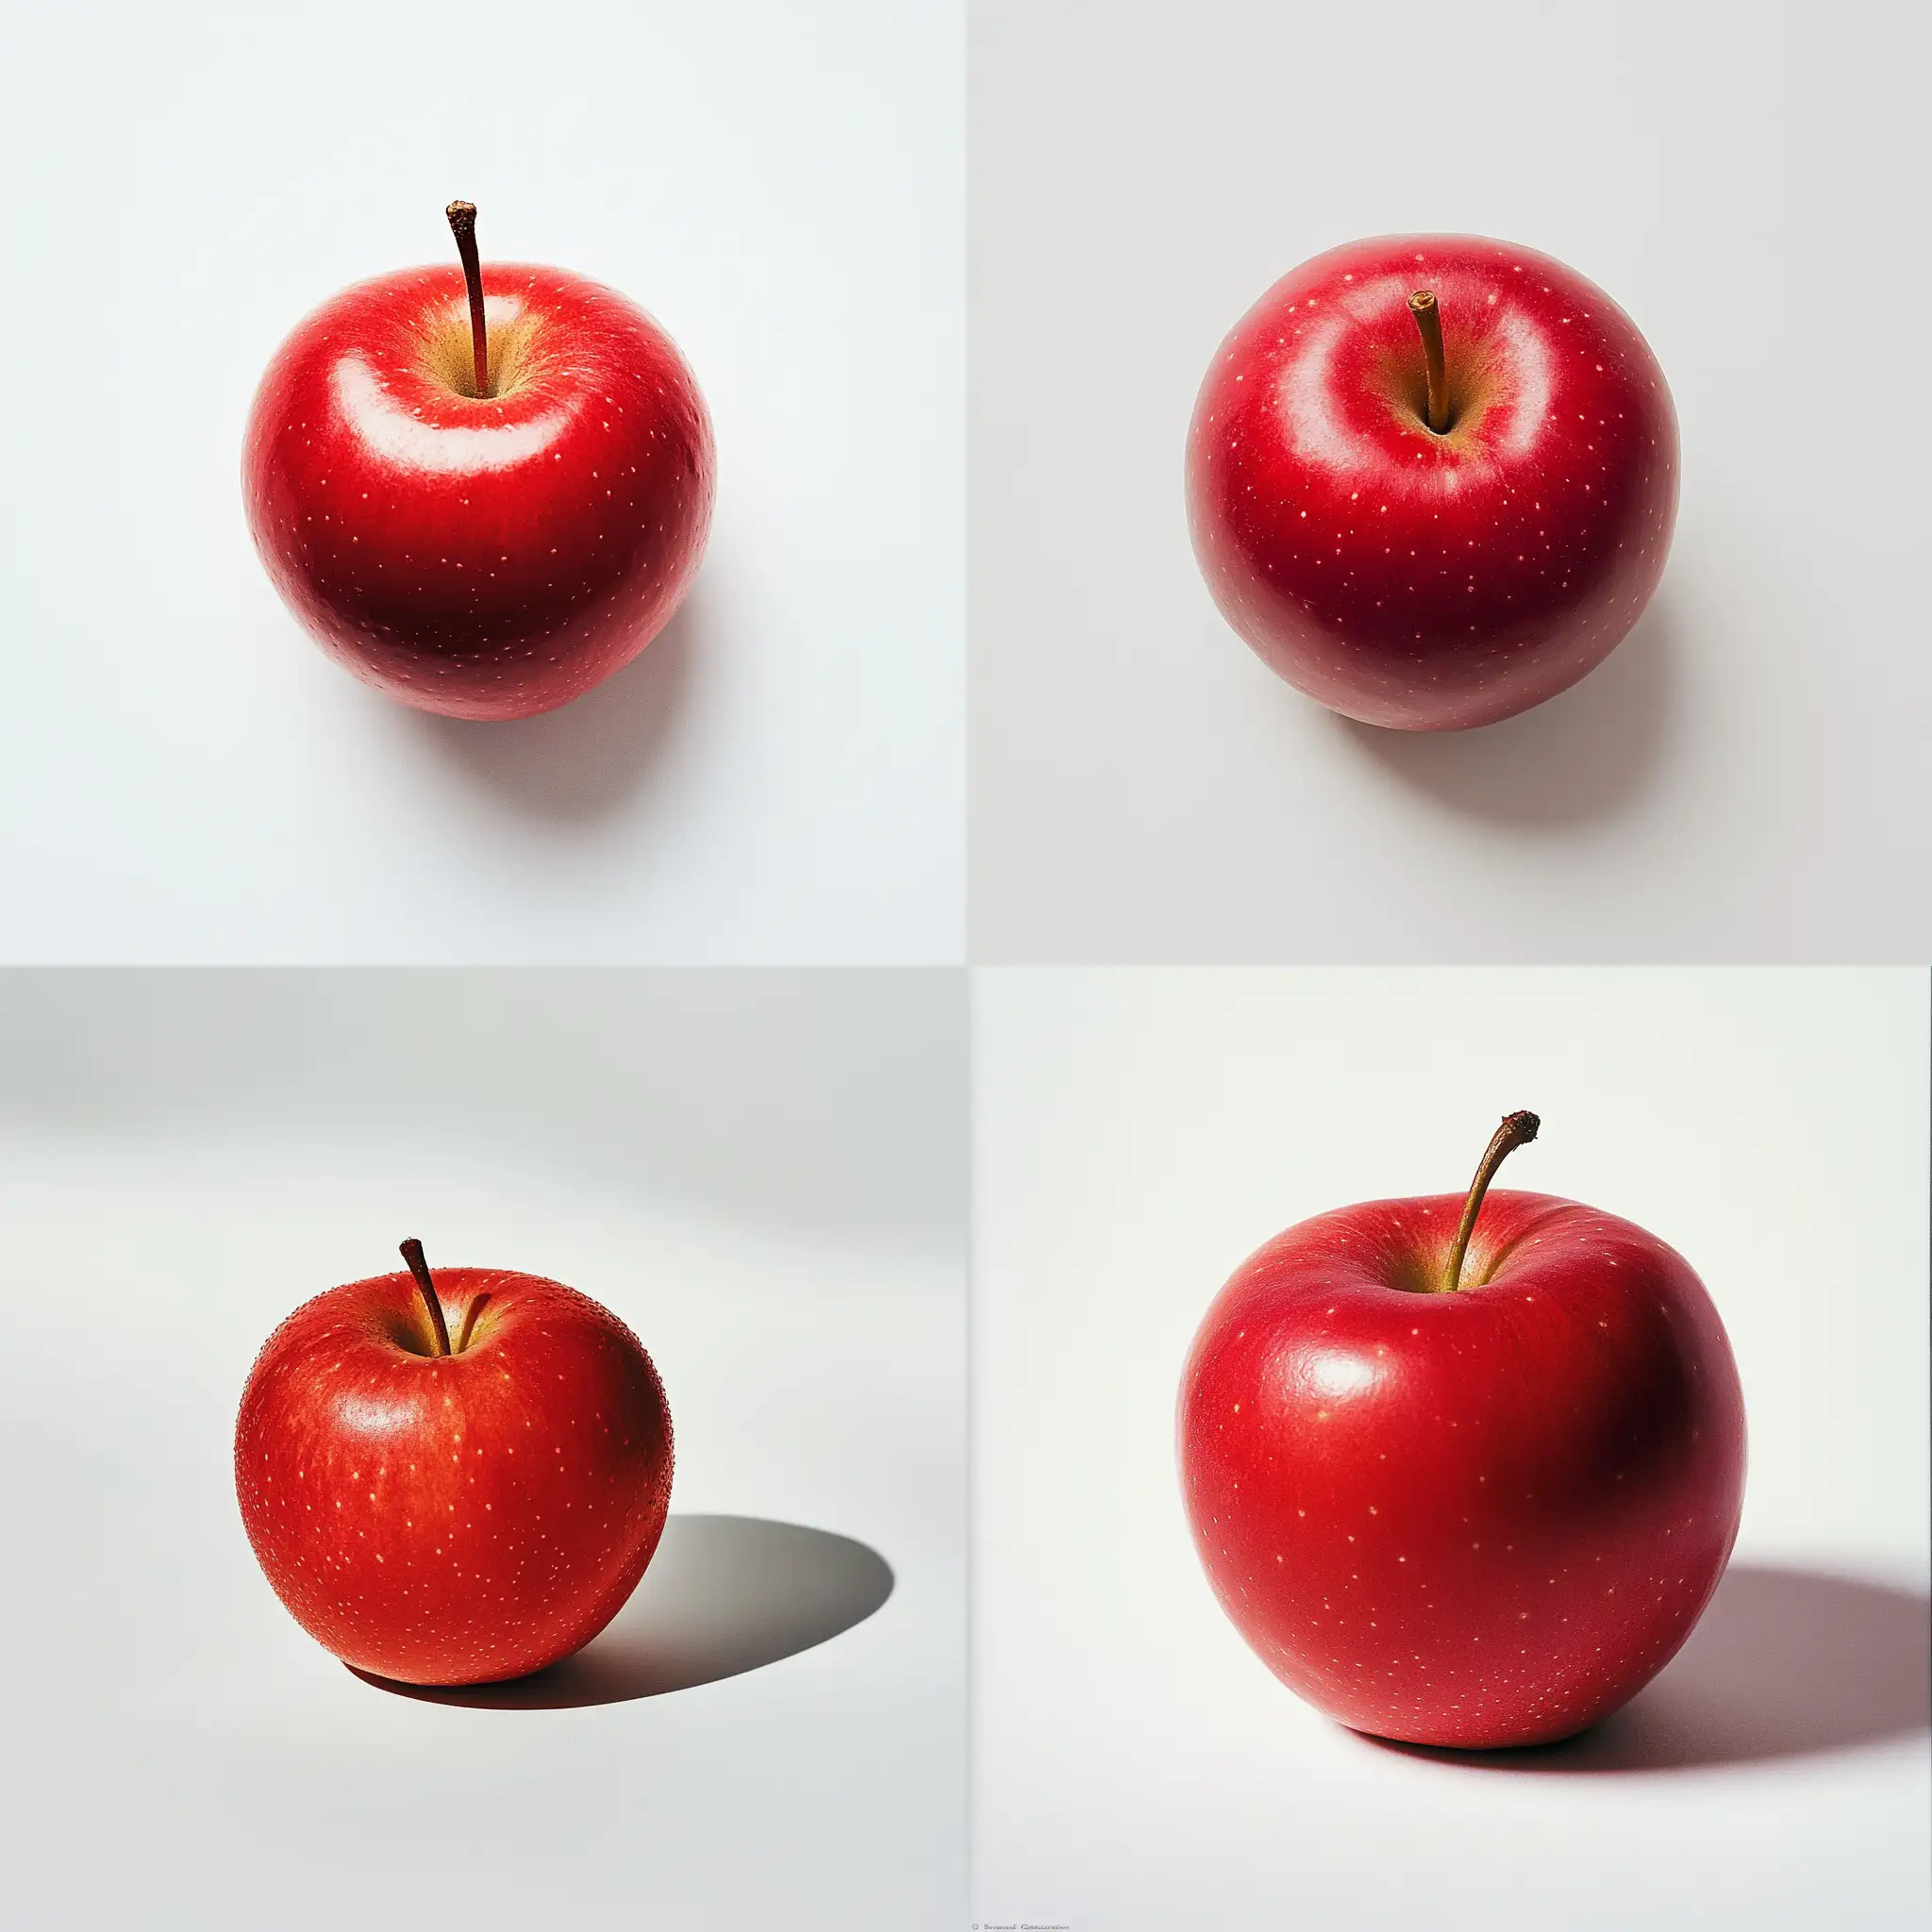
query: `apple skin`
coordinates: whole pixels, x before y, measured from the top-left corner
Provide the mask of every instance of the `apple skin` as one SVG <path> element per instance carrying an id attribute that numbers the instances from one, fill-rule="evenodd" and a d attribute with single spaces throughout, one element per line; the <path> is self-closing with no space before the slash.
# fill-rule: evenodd
<path id="1" fill-rule="evenodd" d="M 1275 1238 L 1241 1267 L 1210 1307 L 1194 1342 L 1180 1391 L 1177 1442 L 1185 1506 L 1198 1553 L 1221 1605 L 1257 1656 L 1297 1694 L 1355 1730 L 1422 1744 L 1484 1749 L 1551 1742 L 1588 1727 L 1627 1701 L 1672 1658 L 1710 1600 L 1739 1526 L 1745 1469 L 1745 1412 L 1728 1339 L 1705 1289 L 1681 1256 L 1638 1226 L 1574 1202 L 1493 1189 L 1485 1199 L 1457 1291 L 1426 1292 L 1412 1284 L 1440 1280 L 1464 1203 L 1460 1194 L 1370 1203 L 1317 1216 Z"/>
<path id="2" fill-rule="evenodd" d="M 235 1483 L 246 1533 L 269 1582 L 301 1626 L 347 1665 L 380 1676 L 421 1685 L 474 1684 L 523 1676 L 570 1655 L 597 1634 L 629 1597 L 655 1552 L 666 1520 L 674 1462 L 669 1411 L 655 1367 L 627 1326 L 592 1300 L 557 1282 L 512 1272 L 450 1267 L 434 1273 L 454 1347 L 473 1307 L 478 1309 L 468 1347 L 440 1357 L 412 1276 L 401 1272 L 334 1288 L 294 1311 L 266 1342 L 245 1385 L 235 1434 Z"/>
<path id="3" fill-rule="evenodd" d="M 1367 724 L 1409 730 L 1457 730 L 1492 723 L 1541 704 L 1583 677 L 1632 629 L 1664 569 L 1678 500 L 1678 441 L 1674 408 L 1659 365 L 1633 323 L 1604 291 L 1561 264 L 1527 249 L 1476 237 L 1397 236 L 1350 243 L 1305 262 L 1268 291 L 1224 341 L 1200 390 L 1188 444 L 1187 502 L 1195 555 L 1216 602 L 1232 627 L 1287 681 L 1330 708 Z M 1407 298 L 1422 288 L 1437 294 L 1453 419 L 1445 435 L 1427 428 L 1424 350 Z"/>
<path id="4" fill-rule="evenodd" d="M 568 703 L 630 661 L 667 623 L 684 595 L 703 552 L 714 498 L 714 446 L 703 399 L 678 351 L 649 316 L 614 291 L 558 269 L 498 262 L 482 268 L 494 397 L 475 398 L 466 283 L 456 265 L 396 272 L 341 291 L 296 327 L 275 355 L 254 399 L 243 455 L 244 504 L 257 548 L 280 595 L 323 648 L 361 679 L 408 706 L 462 719 L 522 718 Z"/>

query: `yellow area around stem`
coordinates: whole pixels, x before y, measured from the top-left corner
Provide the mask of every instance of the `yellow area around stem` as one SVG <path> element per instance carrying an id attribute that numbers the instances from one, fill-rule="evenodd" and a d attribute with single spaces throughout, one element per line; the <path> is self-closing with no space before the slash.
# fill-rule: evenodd
<path id="1" fill-rule="evenodd" d="M 1379 356 L 1371 381 L 1404 427 L 1411 428 L 1442 448 L 1473 454 L 1483 418 L 1499 393 L 1502 374 L 1484 341 L 1453 338 L 1444 330 L 1444 370 L 1448 427 L 1438 434 L 1427 425 L 1427 368 L 1420 336 L 1412 345 Z"/>
<path id="2" fill-rule="evenodd" d="M 542 319 L 526 311 L 500 321 L 486 319 L 486 346 L 489 388 L 487 398 L 475 398 L 473 340 L 466 299 L 434 322 L 423 340 L 423 358 L 436 382 L 462 397 L 482 400 L 501 400 L 529 383 L 541 364 Z"/>

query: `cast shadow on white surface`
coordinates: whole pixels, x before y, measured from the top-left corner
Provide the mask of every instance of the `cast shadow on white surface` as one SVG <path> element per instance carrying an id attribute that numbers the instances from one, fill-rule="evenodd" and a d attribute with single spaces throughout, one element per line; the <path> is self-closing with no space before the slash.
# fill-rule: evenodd
<path id="1" fill-rule="evenodd" d="M 690 689 L 691 658 L 704 645 L 705 623 L 701 585 L 694 589 L 666 626 L 630 664 L 581 697 L 553 711 L 526 719 L 489 722 L 452 719 L 416 711 L 410 718 L 430 748 L 482 791 L 523 816 L 561 824 L 592 822 L 615 814 L 644 786 L 679 722 Z"/>
<path id="2" fill-rule="evenodd" d="M 673 1515 L 644 1579 L 613 1622 L 580 1652 L 549 1669 L 508 1683 L 468 1687 L 412 1687 L 357 1672 L 370 1685 L 410 1697 L 479 1708 L 565 1708 L 628 1701 L 686 1690 L 758 1669 L 829 1641 L 874 1614 L 894 1588 L 891 1569 L 876 1552 L 856 1540 L 790 1523 L 725 1515 Z"/>
<path id="3" fill-rule="evenodd" d="M 1552 828 L 1608 819 L 1637 796 L 1658 762 L 1670 727 L 1680 639 L 1664 591 L 1655 598 L 1628 637 L 1593 671 L 1572 689 L 1519 716 L 1473 731 L 1438 733 L 1394 731 L 1338 718 L 1339 724 L 1368 757 L 1402 782 L 1471 818 L 1517 826 Z"/>
<path id="4" fill-rule="evenodd" d="M 1529 1774 L 1633 1773 L 1737 1765 L 1809 1756 L 1924 1735 L 1932 1726 L 1932 1608 L 1924 1594 L 1837 1575 L 1734 1562 L 1683 1651 L 1632 1703 L 1584 1735 L 1557 1744 L 1513 1751 L 1460 1752 L 1373 1740 L 1386 1748 L 1457 1764 Z"/>

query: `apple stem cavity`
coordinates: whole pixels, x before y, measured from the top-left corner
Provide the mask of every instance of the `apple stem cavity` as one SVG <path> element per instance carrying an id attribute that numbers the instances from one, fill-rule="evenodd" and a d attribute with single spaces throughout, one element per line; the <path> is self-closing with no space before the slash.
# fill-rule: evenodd
<path id="1" fill-rule="evenodd" d="M 486 1292 L 475 1296 L 468 1305 L 462 1324 L 454 1345 L 454 1352 L 458 1353 L 464 1352 L 469 1348 L 478 1317 L 491 1300 L 490 1294 Z"/>
<path id="2" fill-rule="evenodd" d="M 1431 291 L 1420 291 L 1409 296 L 1408 307 L 1422 338 L 1426 366 L 1426 403 L 1425 425 L 1433 434 L 1445 434 L 1449 426 L 1444 350 L 1437 298 Z"/>
<path id="3" fill-rule="evenodd" d="M 1445 1270 L 1442 1289 L 1451 1292 L 1459 1289 L 1466 1254 L 1485 1195 L 1503 1160 L 1515 1149 L 1537 1139 L 1541 1121 L 1535 1113 L 1521 1109 L 1505 1116 L 1486 1150 L 1471 1185 Z"/>
<path id="4" fill-rule="evenodd" d="M 472 336 L 475 396 L 485 399 L 491 393 L 489 380 L 487 334 L 479 257 L 475 237 L 476 208 L 466 201 L 452 201 L 445 213 L 457 243 L 466 281 Z"/>
<path id="5" fill-rule="evenodd" d="M 444 1314 L 420 1241 L 412 1237 L 400 1243 L 400 1252 L 413 1276 L 430 1319 L 434 1333 L 437 1357 L 446 1357 L 452 1353 Z"/>

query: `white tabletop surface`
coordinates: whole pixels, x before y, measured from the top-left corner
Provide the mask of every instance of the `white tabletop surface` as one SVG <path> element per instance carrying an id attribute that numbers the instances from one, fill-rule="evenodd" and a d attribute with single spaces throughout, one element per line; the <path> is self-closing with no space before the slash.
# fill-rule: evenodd
<path id="1" fill-rule="evenodd" d="M 1932 309 L 1932 258 L 1922 246 L 1920 130 L 1932 11 L 1899 0 L 1756 11 L 1664 0 L 1539 7 L 1528 0 L 1391 0 L 1373 6 L 1263 5 L 1252 0 L 977 0 L 972 53 L 972 948 L 979 961 L 1882 960 L 1921 964 L 1932 951 L 1932 764 L 1923 753 L 1932 680 L 1922 555 L 1932 493 L 1915 424 L 1927 408 L 1912 376 Z M 1662 588 L 1632 637 L 1574 690 L 1517 719 L 1476 733 L 1419 737 L 1343 724 L 1274 676 L 1220 618 L 1193 563 L 1182 509 L 1182 450 L 1197 388 L 1224 335 L 1274 279 L 1321 250 L 1363 235 L 1470 230 L 1538 246 L 1601 284 L 1638 322 L 1665 369 L 1681 417 L 1684 499 Z"/>
<path id="2" fill-rule="evenodd" d="M 832 0 L 740 0 L 715 7 L 348 0 L 329 8 L 7 8 L 0 55 L 16 94 L 0 134 L 8 297 L 0 307 L 0 359 L 15 373 L 5 407 L 5 705 L 0 707 L 0 959 L 58 962 L 935 962 L 961 958 L 963 920 L 963 85 L 958 5 L 850 8 Z M 485 257 L 551 262 L 615 286 L 655 314 L 691 362 L 716 425 L 720 496 L 708 551 L 685 610 L 636 663 L 578 703 L 534 721 L 465 724 L 404 710 L 352 680 L 308 641 L 274 594 L 242 523 L 242 431 L 255 385 L 281 337 L 346 283 L 455 253 L 441 211 L 453 195 L 475 201 Z"/>
<path id="3" fill-rule="evenodd" d="M 956 980 L 753 975 L 670 983 L 641 1002 L 636 981 L 299 975 L 264 990 L 182 975 L 8 978 L 0 1024 L 0 1504 L 8 1552 L 0 1631 L 11 1667 L 0 1774 L 0 1844 L 8 1924 L 50 1928 L 670 1924 L 720 1932 L 775 1925 L 882 1932 L 957 1924 L 964 1874 L 963 1004 Z M 544 1271 L 601 1298 L 634 1326 L 664 1375 L 678 1441 L 671 1525 L 632 1605 L 570 1666 L 465 1705 L 401 1697 L 355 1677 L 301 1631 L 267 1588 L 242 1532 L 229 1465 L 234 1411 L 253 1354 L 277 1321 L 312 1291 L 391 1266 L 396 1238 L 414 1231 L 435 1257 Z"/>
<path id="4" fill-rule="evenodd" d="M 974 1917 L 1106 1932 L 1338 1926 L 1458 1932 L 1922 1928 L 1932 1923 L 1932 1764 L 1927 1737 L 1927 975 L 1922 972 L 1695 975 L 1025 972 L 981 972 L 975 1010 Z M 1510 1158 L 1505 1183 L 1579 1197 L 1651 1227 L 1698 1268 L 1733 1339 L 1749 1414 L 1751 1472 L 1735 1562 L 1686 1649 L 1624 1712 L 1577 1743 L 1477 1760 L 1381 1746 L 1333 1724 L 1274 1679 L 1215 1604 L 1188 1538 L 1174 1465 L 1174 1407 L 1184 1355 L 1211 1297 L 1246 1255 L 1285 1225 L 1352 1200 L 1461 1189 L 1498 1114 L 1526 1105 L 1542 1113 L 1541 1140 Z"/>

